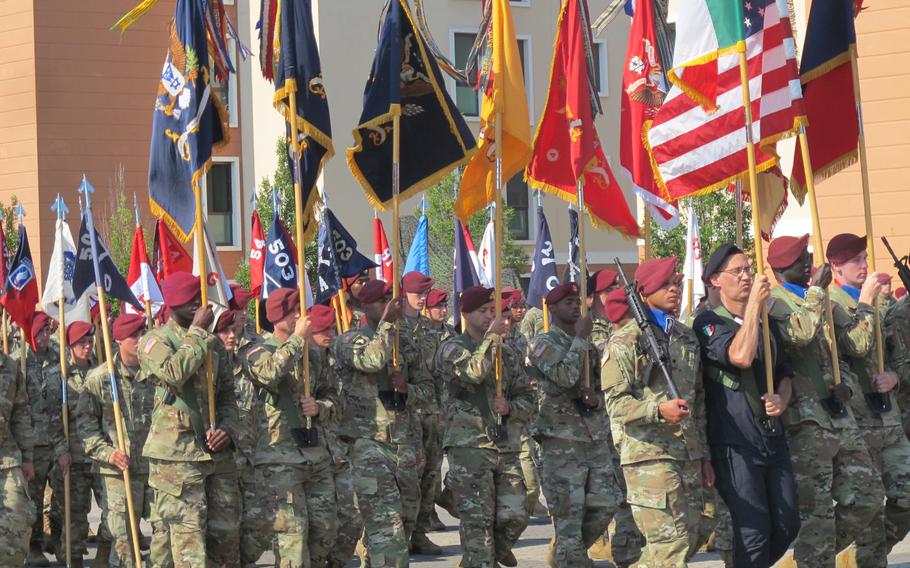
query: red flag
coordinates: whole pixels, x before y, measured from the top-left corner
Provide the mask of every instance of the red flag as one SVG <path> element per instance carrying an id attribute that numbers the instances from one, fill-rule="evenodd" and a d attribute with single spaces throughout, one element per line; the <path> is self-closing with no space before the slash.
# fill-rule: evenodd
<path id="1" fill-rule="evenodd" d="M 531 161 L 525 176 L 530 186 L 553 194 L 572 203 L 577 202 L 577 181 L 582 180 L 584 187 L 584 204 L 595 226 L 608 226 L 628 236 L 638 236 L 639 229 L 603 152 L 594 123 L 595 107 L 588 65 L 589 61 L 586 45 L 590 45 L 589 31 L 583 23 L 587 14 L 587 2 L 575 0 L 564 0 L 558 24 L 548 97 L 546 106 L 535 136 Z"/>
<path id="2" fill-rule="evenodd" d="M 153 275 L 150 263 L 147 254 L 144 236 L 141 226 L 137 226 L 134 235 L 129 269 L 127 277 L 127 283 L 135 296 L 143 305 L 149 301 L 151 308 L 151 315 L 154 316 L 163 304 L 163 297 L 158 284 Z M 142 313 L 130 304 L 125 302 L 125 310 L 129 313 Z"/>
<path id="3" fill-rule="evenodd" d="M 254 210 L 252 214 L 252 225 L 249 262 L 250 276 L 250 292 L 257 298 L 262 288 L 265 257 L 265 237 L 258 211 Z"/>
<path id="4" fill-rule="evenodd" d="M 374 261 L 377 265 L 375 273 L 377 279 L 381 279 L 387 282 L 391 282 L 393 278 L 393 264 L 391 250 L 381 221 L 378 217 L 374 217 L 373 223 L 374 241 Z"/>
<path id="5" fill-rule="evenodd" d="M 156 231 L 153 254 L 155 277 L 160 283 L 170 275 L 177 272 L 193 272 L 193 261 L 176 237 L 172 233 L 163 220 L 159 219 L 156 224 Z"/>
<path id="6" fill-rule="evenodd" d="M 19 231 L 17 252 L 10 266 L 8 277 L 4 280 L 0 302 L 6 310 L 12 320 L 20 326 L 29 342 L 34 349 L 34 341 L 32 337 L 31 328 L 36 306 L 39 299 L 39 293 L 26 230 L 24 225 L 19 224 Z"/>
<path id="7" fill-rule="evenodd" d="M 642 132 L 645 121 L 654 119 L 665 97 L 665 88 L 661 62 L 659 56 L 651 2 L 637 2 L 632 20 L 623 75 L 623 86 L 621 95 L 620 140 L 620 160 L 621 168 L 631 180 L 636 193 L 648 207 L 657 223 L 668 230 L 680 223 L 676 202 L 669 203 L 663 199 L 654 178 L 650 157 L 643 143 Z"/>

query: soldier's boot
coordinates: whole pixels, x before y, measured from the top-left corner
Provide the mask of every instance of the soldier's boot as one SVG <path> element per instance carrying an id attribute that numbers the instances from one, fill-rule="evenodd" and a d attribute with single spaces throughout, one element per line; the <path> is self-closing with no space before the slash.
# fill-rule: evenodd
<path id="1" fill-rule="evenodd" d="M 454 502 L 454 496 L 450 489 L 446 486 L 437 498 L 436 504 L 441 507 L 453 517 L 457 519 L 460 517 Z"/>
<path id="2" fill-rule="evenodd" d="M 147 536 L 140 536 L 140 549 L 142 552 L 146 552 L 150 551 L 151 537 Z"/>
<path id="3" fill-rule="evenodd" d="M 718 551 L 725 568 L 734 568 L 734 564 L 733 551 L 731 550 L 722 550 Z"/>
<path id="4" fill-rule="evenodd" d="M 73 556 L 71 564 L 70 563 L 71 568 L 84 568 L 84 560 L 82 556 Z"/>
<path id="5" fill-rule="evenodd" d="M 556 537 L 554 534 L 551 538 L 547 551 L 545 555 L 545 563 L 552 568 L 557 568 L 556 557 Z"/>
<path id="6" fill-rule="evenodd" d="M 613 557 L 611 543 L 603 534 L 588 548 L 588 555 L 590 559 L 598 561 L 614 561 Z"/>
<path id="7" fill-rule="evenodd" d="M 414 554 L 433 556 L 438 556 L 443 554 L 443 549 L 430 540 L 425 533 L 415 531 L 412 535 L 410 543 L 410 552 Z"/>
<path id="8" fill-rule="evenodd" d="M 92 544 L 96 543 L 97 536 L 95 532 L 89 526 L 88 533 L 86 540 L 88 543 Z"/>
<path id="9" fill-rule="evenodd" d="M 549 516 L 549 512 L 547 507 L 538 500 L 533 505 L 531 512 L 531 516 L 541 518 L 545 518 Z"/>
<path id="10" fill-rule="evenodd" d="M 430 532 L 445 531 L 447 527 L 440 519 L 436 511 L 434 510 L 429 514 L 428 529 Z"/>
<path id="11" fill-rule="evenodd" d="M 836 555 L 836 568 L 857 568 L 856 551 L 856 545 L 851 545 Z"/>
<path id="12" fill-rule="evenodd" d="M 369 555 L 365 545 L 362 538 L 356 544 L 355 552 L 358 557 L 360 561 L 360 568 L 370 568 L 370 564 Z"/>
<path id="13" fill-rule="evenodd" d="M 46 567 L 50 566 L 50 562 L 44 554 L 40 545 L 36 543 L 31 543 L 26 562 L 27 565 L 38 567 Z"/>
<path id="14" fill-rule="evenodd" d="M 93 568 L 110 568 L 110 558 L 112 543 L 109 541 L 98 541 L 97 544 L 96 557 L 93 564 Z"/>
<path id="15" fill-rule="evenodd" d="M 518 563 L 517 559 L 514 554 L 510 549 L 507 553 L 496 559 L 500 565 L 507 567 L 517 567 Z"/>

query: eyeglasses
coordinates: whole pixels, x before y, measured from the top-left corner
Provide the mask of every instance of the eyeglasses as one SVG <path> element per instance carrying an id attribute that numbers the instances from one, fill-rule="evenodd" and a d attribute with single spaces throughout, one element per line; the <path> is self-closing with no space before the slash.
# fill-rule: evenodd
<path id="1" fill-rule="evenodd" d="M 750 276 L 754 276 L 756 272 L 755 268 L 751 265 L 746 265 L 748 266 L 734 268 L 720 271 L 729 274 L 735 278 L 741 278 L 744 274 L 748 274 Z"/>

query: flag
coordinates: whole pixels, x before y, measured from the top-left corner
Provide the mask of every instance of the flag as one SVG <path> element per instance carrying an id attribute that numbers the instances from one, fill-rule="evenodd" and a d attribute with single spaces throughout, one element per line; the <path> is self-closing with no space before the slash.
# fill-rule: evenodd
<path id="1" fill-rule="evenodd" d="M 739 64 L 739 50 L 745 50 L 753 117 L 752 138 L 755 142 L 757 171 L 761 172 L 773 168 L 779 160 L 772 145 L 781 138 L 790 135 L 805 118 L 797 78 L 795 48 L 786 0 L 681 0 L 673 67 L 668 74 L 674 84 L 653 122 L 645 124 L 650 154 L 656 165 L 656 177 L 664 198 L 668 200 L 707 193 L 727 185 L 748 171 L 745 122 Z"/>
<path id="2" fill-rule="evenodd" d="M 170 275 L 177 272 L 193 272 L 193 263 L 192 259 L 168 227 L 166 222 L 159 218 L 156 223 L 156 229 L 153 241 L 153 248 L 152 267 L 157 281 L 162 282 Z"/>
<path id="3" fill-rule="evenodd" d="M 163 219 L 182 241 L 187 241 L 195 223 L 196 212 L 194 190 L 201 191 L 204 177 L 210 166 L 213 148 L 226 144 L 229 137 L 226 109 L 209 82 L 216 77 L 226 83 L 230 67 L 226 70 L 210 61 L 209 44 L 216 46 L 224 42 L 223 31 L 211 25 L 205 12 L 217 8 L 216 4 L 199 0 L 177 0 L 175 19 L 171 22 L 169 47 L 159 82 L 154 106 L 148 180 L 150 206 L 153 214 Z"/>
<path id="4" fill-rule="evenodd" d="M 528 296 L 527 303 L 531 306 L 543 309 L 543 300 L 547 293 L 559 284 L 555 254 L 548 224 L 542 206 L 537 206 L 538 232 L 531 269 L 531 275 L 528 290 Z"/>
<path id="5" fill-rule="evenodd" d="M 461 227 L 461 232 L 465 245 L 467 251 L 468 259 L 471 262 L 474 273 L 480 278 L 480 285 L 491 287 L 483 283 L 483 272 L 478 254 L 469 231 L 467 227 L 456 218 L 457 225 Z"/>
<path id="6" fill-rule="evenodd" d="M 788 199 L 787 195 L 788 183 L 779 166 L 775 165 L 774 167 L 757 175 L 758 194 L 760 195 L 759 227 L 763 240 L 770 241 L 777 223 L 784 213 L 788 205 Z M 752 191 L 748 175 L 741 179 L 742 189 L 742 198 L 744 202 L 751 202 Z M 735 192 L 735 182 L 730 185 L 730 190 Z"/>
<path id="7" fill-rule="evenodd" d="M 261 290 L 260 297 L 264 300 L 268 298 L 270 294 L 281 288 L 298 288 L 297 263 L 298 251 L 280 217 L 278 209 L 275 209 L 269 232 L 265 241 Z"/>
<path id="8" fill-rule="evenodd" d="M 137 226 L 133 238 L 127 281 L 132 292 L 144 307 L 145 302 L 149 302 L 152 318 L 158 313 L 164 302 L 162 294 L 157 282 L 153 276 L 151 266 L 147 254 L 146 244 L 141 226 Z M 125 310 L 129 313 L 145 314 L 144 310 L 137 310 L 128 304 Z"/>
<path id="9" fill-rule="evenodd" d="M 683 294 L 680 314 L 690 314 L 705 294 L 705 289 L 702 277 L 703 273 L 702 254 L 698 220 L 695 210 L 689 203 L 686 243 L 686 253 L 683 267 L 684 281 Z M 692 299 L 691 305 L 689 301 L 690 295 Z"/>
<path id="10" fill-rule="evenodd" d="M 582 182 L 584 205 L 595 227 L 609 227 L 629 236 L 638 236 L 639 230 L 619 185 L 616 181 L 601 146 L 594 119 L 601 110 L 597 88 L 593 81 L 593 60 L 587 4 L 585 0 L 564 0 L 558 23 L 547 101 L 534 138 L 533 151 L 525 176 L 530 187 L 545 191 L 574 204 L 578 203 L 578 183 Z"/>
<path id="11" fill-rule="evenodd" d="M 59 318 L 59 302 L 62 298 L 64 305 L 64 319 L 67 324 L 77 321 L 89 321 L 88 293 L 76 298 L 73 294 L 73 279 L 76 256 L 76 248 L 69 225 L 63 218 L 58 217 L 56 222 L 55 241 L 41 301 L 41 309 L 55 320 Z"/>
<path id="12" fill-rule="evenodd" d="M 408 272 L 415 271 L 428 276 L 430 275 L 428 241 L 428 219 L 424 213 L 420 218 L 412 241 L 402 274 L 407 274 Z"/>
<path id="13" fill-rule="evenodd" d="M 229 310 L 229 302 L 233 295 L 217 254 L 217 250 L 212 241 L 205 224 L 202 224 L 202 233 L 204 237 L 204 266 L 200 261 L 198 254 L 200 233 L 198 230 L 194 231 L 193 252 L 194 250 L 192 272 L 193 276 L 200 276 L 200 268 L 204 269 L 206 290 L 208 305 L 212 306 L 215 317 L 209 330 L 212 332 L 221 314 Z"/>
<path id="14" fill-rule="evenodd" d="M 675 202 L 669 203 L 661 196 L 661 191 L 654 179 L 651 159 L 643 142 L 642 133 L 645 121 L 654 119 L 666 95 L 667 89 L 664 72 L 665 68 L 658 45 L 652 1 L 641 1 L 636 4 L 632 19 L 623 74 L 623 82 L 620 101 L 620 160 L 621 168 L 629 178 L 636 193 L 651 211 L 651 216 L 663 228 L 669 231 L 679 223 L 678 211 Z"/>
<path id="15" fill-rule="evenodd" d="M 378 46 L 364 94 L 364 105 L 359 123 L 353 132 L 356 146 L 347 149 L 347 162 L 354 176 L 360 183 L 373 207 L 382 209 L 393 199 L 392 132 L 393 113 L 400 112 L 400 196 L 405 199 L 438 182 L 454 168 L 468 161 L 474 152 L 475 143 L 472 133 L 445 88 L 440 70 L 424 39 L 417 30 L 407 0 L 392 0 L 381 31 Z"/>
<path id="16" fill-rule="evenodd" d="M 463 223 L 467 223 L 472 215 L 493 201 L 496 189 L 495 130 L 495 117 L 501 113 L 502 127 L 501 153 L 502 157 L 502 185 L 525 168 L 531 158 L 530 136 L 530 123 L 521 58 L 515 33 L 509 0 L 488 0 L 492 5 L 492 22 L 486 42 L 490 47 L 489 62 L 485 62 L 484 67 L 490 73 L 480 81 L 484 88 L 482 97 L 479 140 L 477 150 L 464 172 L 454 210 Z"/>
<path id="17" fill-rule="evenodd" d="M 391 251 L 384 229 L 382 222 L 378 217 L 374 217 L 373 221 L 374 237 L 374 261 L 376 265 L 375 274 L 376 279 L 380 279 L 389 282 L 393 279 L 393 263 Z"/>
<path id="18" fill-rule="evenodd" d="M 318 235 L 318 255 L 317 286 L 315 302 L 322 305 L 327 302 L 341 290 L 342 284 L 342 279 L 359 274 L 366 270 L 371 269 L 377 266 L 357 250 L 357 242 L 341 224 L 330 209 L 325 209 L 323 221 L 320 225 Z"/>
<path id="19" fill-rule="evenodd" d="M 495 232 L 493 220 L 491 219 L 486 226 L 481 241 L 480 248 L 476 255 L 480 266 L 478 274 L 482 285 L 488 287 L 495 287 Z"/>
<path id="20" fill-rule="evenodd" d="M 454 281 L 453 315 L 455 328 L 461 330 L 460 295 L 464 290 L 473 286 L 481 285 L 478 275 L 471 257 L 468 241 L 469 234 L 459 219 L 455 218 Z"/>
<path id="21" fill-rule="evenodd" d="M 277 16 L 269 20 L 268 13 L 272 8 L 263 4 L 263 17 L 274 23 L 275 28 L 271 32 L 274 41 L 268 48 L 272 50 L 271 69 L 264 67 L 263 72 L 266 77 L 274 76 L 275 88 L 273 103 L 285 119 L 288 148 L 288 166 L 302 190 L 303 218 L 296 220 L 302 223 L 304 238 L 308 238 L 317 227 L 313 211 L 316 204 L 321 203 L 317 186 L 317 182 L 325 163 L 334 155 L 328 101 L 322 77 L 320 57 L 315 37 L 312 15 L 311 0 L 279 0 Z M 295 167 L 291 125 L 292 120 L 296 122 L 298 131 L 297 150 L 300 179 L 296 179 L 298 171 Z M 290 92 L 296 92 L 296 109 L 290 109 Z"/>
<path id="22" fill-rule="evenodd" d="M 568 261 L 563 271 L 561 282 L 580 282 L 579 278 L 580 270 L 580 251 L 579 228 L 579 216 L 577 211 L 573 208 L 569 208 L 568 212 L 569 218 L 570 233 L 568 253 Z"/>
<path id="23" fill-rule="evenodd" d="M 78 235 L 77 249 L 72 284 L 74 297 L 79 298 L 87 291 L 92 294 L 99 283 L 106 295 L 131 305 L 142 313 L 143 307 L 120 272 L 96 228 L 91 225 L 94 230 L 90 231 L 90 223 L 91 207 L 86 207 L 82 214 L 82 218 Z M 93 239 L 98 259 L 93 258 Z M 99 271 L 96 281 L 95 262 Z"/>
<path id="24" fill-rule="evenodd" d="M 259 297 L 262 287 L 264 275 L 265 251 L 265 237 L 258 211 L 254 210 L 252 214 L 251 239 L 249 260 L 250 278 L 250 292 L 255 297 Z"/>
<path id="25" fill-rule="evenodd" d="M 31 255 L 27 232 L 24 226 L 20 222 L 18 232 L 18 244 L 16 253 L 9 267 L 9 273 L 4 283 L 0 297 L 0 302 L 12 320 L 19 325 L 25 336 L 33 346 L 31 330 L 33 316 L 39 297 L 36 275 Z"/>
<path id="26" fill-rule="evenodd" d="M 813 2 L 810 10 L 800 68 L 800 78 L 809 128 L 807 134 L 809 151 L 815 183 L 819 183 L 857 161 L 859 123 L 853 90 L 853 73 L 849 48 L 856 43 L 853 0 L 829 0 L 824 2 Z M 805 194 L 806 181 L 801 151 L 797 142 L 791 179 L 791 190 L 801 204 Z"/>

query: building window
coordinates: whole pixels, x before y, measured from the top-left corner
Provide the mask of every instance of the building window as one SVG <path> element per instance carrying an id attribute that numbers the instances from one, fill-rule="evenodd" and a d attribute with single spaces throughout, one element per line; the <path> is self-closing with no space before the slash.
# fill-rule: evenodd
<path id="1" fill-rule="evenodd" d="M 512 239 L 520 241 L 525 241 L 530 240 L 530 206 L 529 191 L 527 183 L 523 179 L 523 172 L 520 172 L 508 181 L 506 188 L 506 204 L 513 212 L 509 222 L 508 230 Z"/>
<path id="2" fill-rule="evenodd" d="M 457 108 L 466 117 L 478 117 L 480 113 L 481 101 L 481 95 L 479 91 L 475 91 L 467 82 L 455 81 L 454 97 Z M 476 31 L 454 31 L 452 35 L 452 46 L 453 58 L 456 68 L 464 70 L 476 37 Z M 517 38 L 527 95 L 529 103 L 529 107 L 533 112 L 532 83 L 530 75 L 531 71 L 527 63 L 530 59 L 530 37 L 521 37 Z"/>
<path id="3" fill-rule="evenodd" d="M 207 224 L 211 237 L 217 247 L 239 247 L 241 238 L 240 228 L 239 163 L 238 158 L 217 158 L 212 164 L 206 179 L 206 202 Z"/>
<path id="4" fill-rule="evenodd" d="M 228 114 L 229 124 L 230 128 L 238 128 L 238 122 L 237 79 L 237 73 L 230 73 L 226 84 L 217 80 L 213 77 L 211 83 L 212 91 L 216 93 L 223 104 L 224 104 Z M 235 39 L 228 38 L 227 50 L 236 69 L 239 69 L 239 65 Z"/>
<path id="5" fill-rule="evenodd" d="M 598 92 L 601 97 L 607 97 L 609 92 L 607 68 L 607 49 L 606 42 L 602 40 L 595 40 L 592 46 L 595 82 Z"/>

